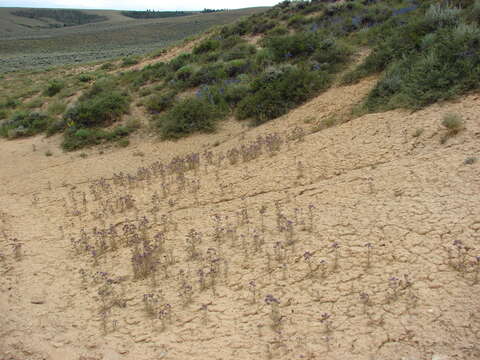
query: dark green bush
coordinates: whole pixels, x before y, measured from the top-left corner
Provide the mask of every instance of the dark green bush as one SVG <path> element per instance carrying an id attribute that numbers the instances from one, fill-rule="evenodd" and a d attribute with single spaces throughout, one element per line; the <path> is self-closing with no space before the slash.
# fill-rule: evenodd
<path id="1" fill-rule="evenodd" d="M 45 130 L 48 126 L 51 120 L 47 115 L 35 112 L 20 111 L 13 114 L 11 118 L 8 121 L 4 121 L 0 126 L 0 134 L 7 137 L 11 138 L 15 138 L 35 135 Z"/>
<path id="2" fill-rule="evenodd" d="M 300 56 L 309 56 L 315 52 L 318 41 L 317 36 L 313 33 L 298 33 L 291 35 L 277 36 L 266 38 L 264 41 L 266 49 L 270 49 L 274 56 L 276 61 L 285 61 Z"/>
<path id="3" fill-rule="evenodd" d="M 174 71 L 176 71 L 182 67 L 194 61 L 194 57 L 191 53 L 185 53 L 178 56 L 171 60 L 168 64 L 170 68 Z"/>
<path id="4" fill-rule="evenodd" d="M 108 91 L 102 91 L 89 96 L 85 99 L 79 102 L 65 114 L 66 120 L 71 121 L 75 124 L 81 127 L 93 127 L 106 125 L 119 119 L 122 114 L 128 112 L 129 100 L 128 96 L 117 91 L 106 92 Z"/>
<path id="5" fill-rule="evenodd" d="M 81 82 L 85 82 L 86 83 L 90 82 L 94 80 L 94 76 L 92 74 L 88 74 L 84 73 L 78 76 L 78 80 Z"/>
<path id="6" fill-rule="evenodd" d="M 285 66 L 278 68 L 273 68 L 269 69 L 252 83 L 251 93 L 239 102 L 237 109 L 237 115 L 239 119 L 252 118 L 252 125 L 258 125 L 284 114 L 289 110 L 307 100 L 318 91 L 326 87 L 329 82 L 329 78 L 326 73 L 315 71 L 309 71 L 292 66 Z"/>
<path id="7" fill-rule="evenodd" d="M 115 68 L 114 64 L 110 63 L 105 63 L 100 66 L 101 71 L 102 70 L 107 70 L 105 71 L 113 70 Z"/>
<path id="8" fill-rule="evenodd" d="M 139 60 L 137 58 L 133 57 L 126 57 L 122 59 L 122 63 L 121 66 L 123 67 L 127 67 L 135 65 L 139 63 Z"/>
<path id="9" fill-rule="evenodd" d="M 158 113 L 163 111 L 169 108 L 173 103 L 176 95 L 176 91 L 169 91 L 158 94 L 155 94 L 149 97 L 145 102 L 145 107 L 152 113 Z"/>
<path id="10" fill-rule="evenodd" d="M 71 151 L 80 149 L 88 146 L 97 145 L 109 141 L 120 142 L 120 146 L 122 141 L 135 130 L 135 127 L 123 126 L 118 126 L 111 131 L 95 128 L 79 128 L 75 126 L 71 126 L 65 131 L 62 146 L 66 151 Z"/>
<path id="11" fill-rule="evenodd" d="M 5 101 L 0 103 L 0 108 L 9 108 L 13 109 L 20 105 L 21 103 L 19 100 L 11 98 L 7 98 Z"/>
<path id="12" fill-rule="evenodd" d="M 219 40 L 211 39 L 206 39 L 199 43 L 193 50 L 193 54 L 197 55 L 206 53 L 211 52 L 217 50 L 220 46 L 221 44 Z"/>
<path id="13" fill-rule="evenodd" d="M 187 82 L 192 78 L 195 72 L 195 68 L 191 65 L 186 65 L 177 70 L 177 71 L 175 74 L 175 78 L 182 81 Z"/>
<path id="14" fill-rule="evenodd" d="M 162 139 L 177 139 L 195 132 L 211 132 L 215 130 L 217 120 L 224 116 L 224 112 L 221 111 L 216 107 L 205 99 L 193 98 L 188 98 L 176 104 L 164 115 L 158 119 L 158 125 Z"/>
<path id="15" fill-rule="evenodd" d="M 224 52 L 224 53 L 222 57 L 225 61 L 228 61 L 238 59 L 245 59 L 249 58 L 257 52 L 255 51 L 257 51 L 255 46 L 250 44 L 238 44 L 232 48 L 228 51 Z"/>
<path id="16" fill-rule="evenodd" d="M 229 104 L 233 106 L 237 105 L 242 99 L 248 96 L 251 90 L 250 86 L 248 83 L 238 82 L 239 83 L 234 83 L 227 86 L 226 87 L 224 91 L 224 95 L 225 101 Z"/>
<path id="17" fill-rule="evenodd" d="M 55 95 L 61 91 L 64 87 L 65 85 L 63 81 L 57 80 L 53 80 L 49 82 L 47 87 L 44 92 L 45 95 L 50 96 L 50 97 Z"/>
<path id="18" fill-rule="evenodd" d="M 191 80 L 191 85 L 196 86 L 208 84 L 213 84 L 227 77 L 226 71 L 223 63 L 218 62 L 218 63 L 209 64 L 205 65 L 198 69 L 194 75 Z"/>
<path id="19" fill-rule="evenodd" d="M 480 29 L 475 25 L 468 25 L 462 23 L 454 27 L 449 27 L 438 30 L 435 34 L 426 36 L 425 46 L 420 53 L 411 55 L 392 64 L 386 73 L 369 95 L 365 105 L 370 110 L 403 106 L 419 108 L 440 100 L 444 100 L 478 87 L 480 83 Z"/>
<path id="20" fill-rule="evenodd" d="M 250 63 L 248 60 L 242 59 L 236 59 L 238 60 L 233 60 L 228 62 L 225 64 L 225 68 L 226 74 L 230 77 L 234 77 L 240 74 L 244 73 L 248 71 L 250 67 Z"/>
<path id="21" fill-rule="evenodd" d="M 267 32 L 267 36 L 272 37 L 276 36 L 280 36 L 288 34 L 289 32 L 288 28 L 282 25 L 278 25 L 274 27 L 269 31 Z"/>

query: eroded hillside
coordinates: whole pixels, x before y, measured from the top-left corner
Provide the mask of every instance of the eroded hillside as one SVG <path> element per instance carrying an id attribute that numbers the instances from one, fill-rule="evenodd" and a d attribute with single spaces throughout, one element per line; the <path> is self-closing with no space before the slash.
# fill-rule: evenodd
<path id="1" fill-rule="evenodd" d="M 197 135 L 175 142 L 160 142 L 137 135 L 128 149 L 86 150 L 84 157 L 58 151 L 59 138 L 38 137 L 0 142 L 1 183 L 0 261 L 0 359 L 383 359 L 476 359 L 480 358 L 478 309 L 480 305 L 478 246 L 480 228 L 478 143 L 480 134 L 478 95 L 472 94 L 454 102 L 437 104 L 415 112 L 400 110 L 366 115 L 324 130 L 317 124 L 351 108 L 371 90 L 377 80 L 370 78 L 350 86 L 336 86 L 279 119 L 252 129 L 232 120 L 224 122 L 217 135 Z M 463 118 L 464 128 L 446 139 L 442 118 L 448 112 Z"/>

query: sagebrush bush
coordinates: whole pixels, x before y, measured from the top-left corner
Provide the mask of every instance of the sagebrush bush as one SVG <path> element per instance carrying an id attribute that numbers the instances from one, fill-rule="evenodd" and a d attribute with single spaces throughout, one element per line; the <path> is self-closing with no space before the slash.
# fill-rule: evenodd
<path id="1" fill-rule="evenodd" d="M 198 69 L 192 77 L 190 84 L 192 86 L 197 86 L 205 84 L 213 84 L 227 77 L 224 64 L 221 61 L 216 63 L 210 64 L 205 65 Z"/>
<path id="2" fill-rule="evenodd" d="M 181 81 L 188 82 L 193 76 L 195 72 L 195 68 L 191 65 L 185 65 L 176 71 L 175 76 L 175 78 Z"/>
<path id="3" fill-rule="evenodd" d="M 444 126 L 451 134 L 455 134 L 462 130 L 464 126 L 464 122 L 461 116 L 455 113 L 448 113 L 443 116 L 442 121 L 442 126 Z"/>
<path id="4" fill-rule="evenodd" d="M 19 111 L 14 113 L 8 121 L 4 121 L 0 126 L 0 136 L 11 138 L 15 138 L 35 135 L 45 130 L 48 126 L 51 120 L 47 115 L 37 112 Z"/>
<path id="5" fill-rule="evenodd" d="M 329 82 L 329 78 L 326 73 L 317 71 L 309 71 L 292 66 L 285 66 L 267 69 L 260 77 L 253 81 L 250 92 L 243 100 L 239 102 L 237 109 L 237 115 L 239 119 L 252 118 L 252 125 L 258 125 L 284 114 L 292 108 L 300 104 L 308 99 L 321 89 L 325 88 Z"/>
<path id="6" fill-rule="evenodd" d="M 135 57 L 126 57 L 122 59 L 121 67 L 127 67 L 135 65 L 139 63 L 139 59 Z"/>
<path id="7" fill-rule="evenodd" d="M 246 72 L 249 70 L 251 65 L 249 61 L 244 59 L 238 59 L 227 62 L 225 65 L 225 70 L 226 74 L 230 77 L 234 77 L 238 75 Z"/>
<path id="8" fill-rule="evenodd" d="M 130 98 L 124 93 L 116 90 L 112 82 L 107 79 L 105 82 L 98 82 L 92 86 L 92 88 L 79 99 L 75 106 L 68 110 L 65 116 L 65 120 L 72 122 L 77 126 L 86 127 L 104 126 L 119 119 L 122 114 L 128 111 Z"/>
<path id="9" fill-rule="evenodd" d="M 220 111 L 216 106 L 204 99 L 196 98 L 187 98 L 177 103 L 165 114 L 157 119 L 157 124 L 159 128 L 160 134 L 163 139 L 176 139 L 197 132 L 211 132 L 215 130 L 217 120 L 224 116 L 224 112 Z"/>
<path id="10" fill-rule="evenodd" d="M 44 94 L 51 97 L 55 95 L 61 91 L 64 88 L 65 84 L 64 82 L 56 79 L 49 82 L 46 89 L 45 88 Z"/>
<path id="11" fill-rule="evenodd" d="M 194 57 L 192 54 L 188 53 L 184 53 L 176 57 L 169 62 L 168 65 L 173 71 L 176 71 L 182 67 L 194 61 Z"/>
<path id="12" fill-rule="evenodd" d="M 196 46 L 195 46 L 193 50 L 193 54 L 197 55 L 217 50 L 221 45 L 220 41 L 215 39 L 206 39 L 201 42 Z"/>
<path id="13" fill-rule="evenodd" d="M 61 146 L 67 151 L 74 151 L 88 146 L 97 145 L 109 141 L 119 142 L 133 132 L 137 128 L 130 126 L 118 126 L 111 131 L 95 128 L 79 128 L 76 126 L 72 126 L 67 128 L 64 134 L 64 140 Z"/>
<path id="14" fill-rule="evenodd" d="M 169 90 L 161 93 L 152 95 L 146 99 L 144 106 L 152 113 L 158 113 L 163 111 L 169 108 L 173 103 L 177 92 Z"/>
<path id="15" fill-rule="evenodd" d="M 227 50 L 229 51 L 224 52 L 222 56 L 223 60 L 228 61 L 238 59 L 247 59 L 249 58 L 256 53 L 257 50 L 255 46 L 250 44 L 241 43 L 229 49 Z"/>
<path id="16" fill-rule="evenodd" d="M 440 100 L 444 100 L 478 87 L 480 79 L 480 29 L 475 25 L 461 23 L 453 27 L 448 27 L 437 30 L 428 40 L 421 53 L 414 54 L 392 63 L 389 69 L 369 95 L 366 102 L 366 107 L 371 110 L 401 106 L 420 108 Z"/>

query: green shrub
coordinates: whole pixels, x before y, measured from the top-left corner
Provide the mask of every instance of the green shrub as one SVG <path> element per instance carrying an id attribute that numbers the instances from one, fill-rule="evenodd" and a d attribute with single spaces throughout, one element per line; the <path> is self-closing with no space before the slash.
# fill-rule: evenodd
<path id="1" fill-rule="evenodd" d="M 239 44 L 235 46 L 228 51 L 224 52 L 223 56 L 221 57 L 226 61 L 228 61 L 238 59 L 247 59 L 254 55 L 257 51 L 255 46 L 250 44 L 246 44 L 242 43 L 244 44 Z"/>
<path id="2" fill-rule="evenodd" d="M 79 128 L 75 126 L 71 126 L 65 131 L 62 146 L 66 151 L 71 151 L 80 149 L 88 146 L 97 145 L 109 141 L 119 142 L 133 132 L 136 128 L 125 126 L 118 126 L 111 131 L 95 128 Z"/>
<path id="3" fill-rule="evenodd" d="M 244 73 L 248 71 L 250 67 L 250 63 L 248 60 L 242 59 L 238 59 L 236 60 L 232 60 L 225 64 L 225 70 L 226 74 L 230 77 L 234 77 L 242 73 Z"/>
<path id="4" fill-rule="evenodd" d="M 84 73 L 77 76 L 78 80 L 78 81 L 86 83 L 90 82 L 94 80 L 94 76 L 92 74 L 88 74 Z"/>
<path id="5" fill-rule="evenodd" d="M 267 32 L 272 29 L 276 26 L 276 22 L 272 20 L 268 21 L 265 21 L 257 23 L 253 26 L 251 30 L 252 34 L 256 35 L 257 34 L 262 34 Z"/>
<path id="6" fill-rule="evenodd" d="M 20 105 L 21 103 L 19 100 L 11 98 L 7 98 L 4 102 L 0 103 L 0 109 L 3 108 L 9 108 L 13 109 Z"/>
<path id="7" fill-rule="evenodd" d="M 8 115 L 8 114 L 7 110 L 3 109 L 0 109 L 0 120 L 6 119 Z"/>
<path id="8" fill-rule="evenodd" d="M 329 79 L 326 73 L 321 72 L 309 71 L 292 66 L 286 66 L 278 68 L 273 68 L 269 69 L 252 83 L 251 93 L 239 102 L 237 109 L 237 115 L 239 119 L 252 118 L 252 125 L 258 125 L 284 114 L 290 109 L 302 103 L 307 100 L 319 90 L 324 88 L 329 84 Z"/>
<path id="9" fill-rule="evenodd" d="M 234 83 L 230 85 L 227 86 L 224 91 L 224 97 L 226 102 L 231 105 L 236 105 L 244 98 L 249 95 L 249 94 L 251 90 L 250 85 L 247 83 L 239 82 L 241 83 Z"/>
<path id="10" fill-rule="evenodd" d="M 191 80 L 191 86 L 197 86 L 205 84 L 213 84 L 227 77 L 226 71 L 223 63 L 217 62 L 218 63 L 209 64 L 205 65 L 198 69 L 194 75 Z"/>
<path id="11" fill-rule="evenodd" d="M 453 113 L 448 113 L 443 116 L 442 121 L 442 126 L 443 126 L 447 129 L 449 133 L 453 135 L 458 133 L 459 131 L 463 129 L 464 125 L 464 122 L 461 116 L 457 114 Z"/>
<path id="12" fill-rule="evenodd" d="M 67 104 L 64 103 L 60 101 L 55 101 L 48 105 L 47 114 L 51 116 L 59 115 L 64 113 L 67 108 Z"/>
<path id="13" fill-rule="evenodd" d="M 0 126 L 0 134 L 3 136 L 7 136 L 10 138 L 16 138 L 20 137 L 31 136 L 41 132 L 45 130 L 48 126 L 51 120 L 49 117 L 44 114 L 36 112 L 19 111 L 19 112 L 14 113 L 8 121 L 4 121 Z"/>
<path id="14" fill-rule="evenodd" d="M 291 27 L 299 29 L 301 27 L 309 22 L 309 20 L 302 15 L 301 14 L 297 14 L 293 16 L 288 20 L 288 26 Z"/>
<path id="15" fill-rule="evenodd" d="M 176 71 L 182 67 L 192 62 L 193 60 L 193 55 L 191 54 L 186 53 L 178 56 L 171 60 L 168 65 L 174 71 Z"/>
<path id="16" fill-rule="evenodd" d="M 63 81 L 57 80 L 53 80 L 49 82 L 47 87 L 44 92 L 44 94 L 51 97 L 55 95 L 61 91 L 64 87 L 65 85 Z"/>
<path id="17" fill-rule="evenodd" d="M 173 103 L 177 92 L 171 90 L 160 94 L 155 94 L 147 98 L 145 102 L 145 106 L 150 112 L 154 113 L 158 113 L 163 111 L 169 108 Z"/>
<path id="18" fill-rule="evenodd" d="M 201 42 L 196 46 L 195 46 L 193 50 L 193 54 L 197 55 L 206 53 L 211 52 L 217 50 L 220 46 L 221 44 L 219 40 L 211 39 L 206 39 Z"/>
<path id="19" fill-rule="evenodd" d="M 115 67 L 115 65 L 111 63 L 105 63 L 100 66 L 101 71 L 102 70 L 107 70 L 105 71 L 113 70 Z"/>
<path id="20" fill-rule="evenodd" d="M 211 132 L 215 130 L 217 120 L 225 114 L 207 101 L 203 99 L 193 98 L 188 98 L 174 105 L 172 109 L 158 119 L 158 124 L 160 131 L 161 137 L 165 139 L 176 139 L 190 134 L 196 132 Z"/>
<path id="21" fill-rule="evenodd" d="M 277 25 L 269 31 L 267 32 L 267 36 L 272 37 L 276 36 L 280 36 L 288 34 L 289 32 L 288 28 L 282 25 Z"/>
<path id="22" fill-rule="evenodd" d="M 193 76 L 195 72 L 195 68 L 191 65 L 186 65 L 177 70 L 177 71 L 175 74 L 175 78 L 181 81 L 188 82 Z"/>
<path id="23" fill-rule="evenodd" d="M 292 35 L 276 36 L 265 39 L 265 45 L 272 53 L 276 61 L 298 60 L 306 57 L 313 56 L 313 58 L 322 63 L 327 62 L 334 66 L 337 62 L 346 62 L 350 53 L 349 49 L 338 42 L 331 38 L 325 38 L 316 33 L 310 32 L 300 32 Z"/>
<path id="24" fill-rule="evenodd" d="M 66 120 L 70 121 L 79 126 L 91 127 L 98 126 L 103 126 L 119 119 L 122 114 L 128 112 L 129 99 L 126 95 L 117 91 L 107 92 L 101 92 L 90 96 L 83 100 L 78 102 L 74 107 L 67 111 L 65 116 Z"/>
<path id="25" fill-rule="evenodd" d="M 139 63 L 139 59 L 134 57 L 126 57 L 122 59 L 122 63 L 121 66 L 123 67 L 127 67 L 135 65 Z"/>
<path id="26" fill-rule="evenodd" d="M 51 136 L 64 130 L 67 126 L 67 124 L 65 120 L 63 119 L 61 120 L 52 121 L 49 125 L 46 130 L 46 134 L 47 136 Z"/>
<path id="27" fill-rule="evenodd" d="M 235 47 L 242 44 L 246 44 L 246 40 L 245 40 L 240 36 L 236 35 L 232 35 L 222 39 L 220 45 L 220 50 L 229 50 Z"/>
<path id="28" fill-rule="evenodd" d="M 25 107 L 29 109 L 33 109 L 41 107 L 44 103 L 44 101 L 42 98 L 38 98 L 33 99 L 27 103 L 25 103 Z"/>
<path id="29" fill-rule="evenodd" d="M 369 95 L 366 102 L 367 109 L 372 110 L 402 106 L 420 108 L 437 101 L 447 99 L 472 89 L 478 88 L 480 80 L 480 29 L 475 25 L 467 25 L 462 23 L 454 27 L 439 29 L 428 42 L 429 46 L 425 48 L 418 54 L 413 54 L 392 64 L 386 73 Z"/>

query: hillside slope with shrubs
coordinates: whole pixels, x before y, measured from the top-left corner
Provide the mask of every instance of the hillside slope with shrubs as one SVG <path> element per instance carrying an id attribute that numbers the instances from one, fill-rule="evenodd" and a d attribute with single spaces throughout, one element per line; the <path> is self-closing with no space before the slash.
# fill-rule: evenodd
<path id="1" fill-rule="evenodd" d="M 24 104 L 11 97 L 0 103 L 0 135 L 13 138 L 45 132 L 49 135 L 59 132 L 65 133 L 64 149 L 72 150 L 120 137 L 110 134 L 118 129 L 104 129 L 115 124 L 122 126 L 121 137 L 127 137 L 138 125 L 125 125 L 122 119 L 134 107 L 140 107 L 162 139 L 176 139 L 197 132 L 213 132 L 221 120 L 231 116 L 257 126 L 283 115 L 328 89 L 337 79 L 344 84 L 354 83 L 367 76 L 380 75 L 378 83 L 351 115 L 403 107 L 415 109 L 477 89 L 480 82 L 480 1 L 452 1 L 448 2 L 400 0 L 379 1 L 353 0 L 341 2 L 319 1 L 285 1 L 263 13 L 253 15 L 234 24 L 214 29 L 197 41 L 192 49 L 166 61 L 151 62 L 142 68 L 142 58 L 126 58 L 118 64 L 107 64 L 62 80 L 50 79 L 43 92 L 44 99 L 32 92 L 34 99 Z M 83 91 L 83 95 L 61 109 L 62 93 L 68 86 L 71 92 Z M 352 56 L 366 48 L 371 52 L 362 63 L 351 70 Z M 56 111 L 51 115 L 43 113 L 42 101 L 57 103 Z"/>

